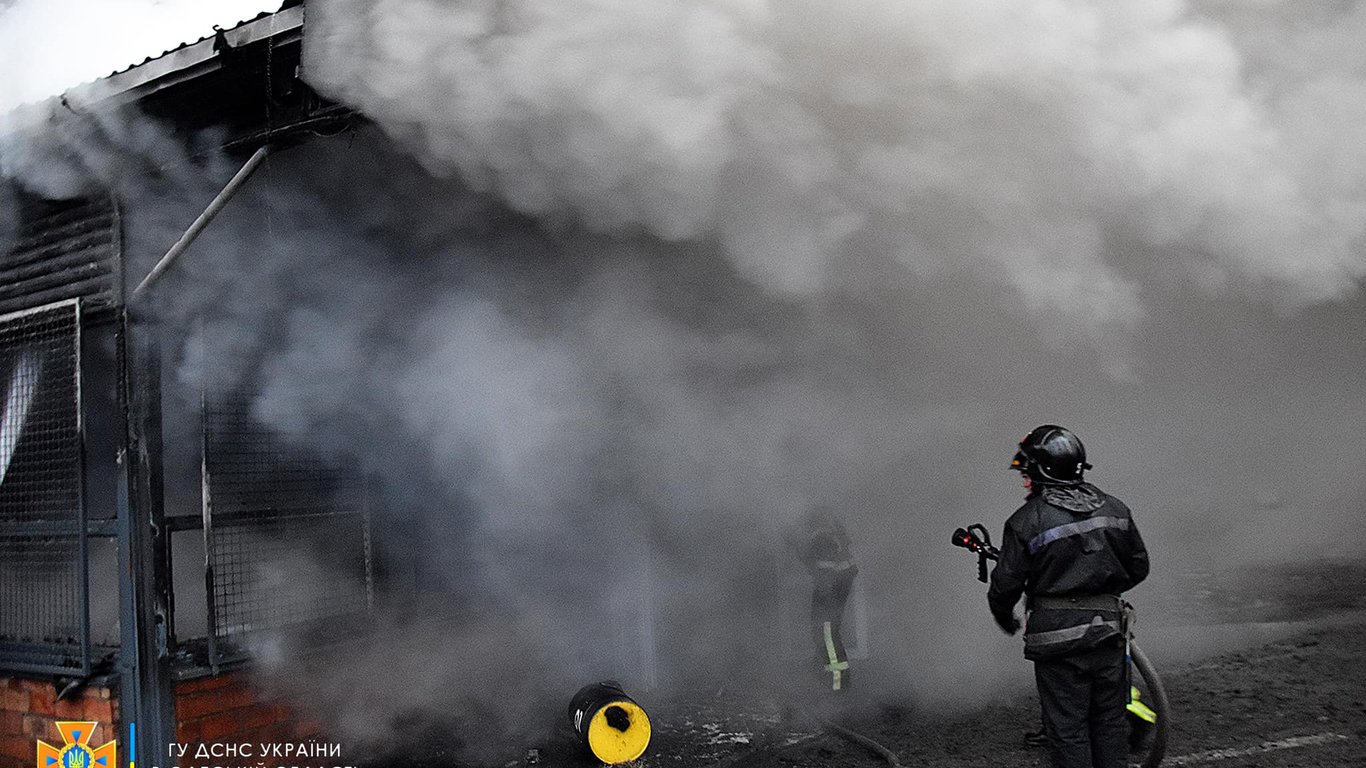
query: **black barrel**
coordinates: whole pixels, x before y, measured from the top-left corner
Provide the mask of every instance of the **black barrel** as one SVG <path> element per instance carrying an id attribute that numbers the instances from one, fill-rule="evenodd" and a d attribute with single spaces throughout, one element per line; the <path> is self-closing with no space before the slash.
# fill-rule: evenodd
<path id="1" fill-rule="evenodd" d="M 588 685 L 579 690 L 570 701 L 569 710 L 570 721 L 585 748 L 604 764 L 618 764 L 635 760 L 644 753 L 649 743 L 651 732 L 650 722 L 644 710 L 624 692 L 616 681 L 605 681 Z"/>

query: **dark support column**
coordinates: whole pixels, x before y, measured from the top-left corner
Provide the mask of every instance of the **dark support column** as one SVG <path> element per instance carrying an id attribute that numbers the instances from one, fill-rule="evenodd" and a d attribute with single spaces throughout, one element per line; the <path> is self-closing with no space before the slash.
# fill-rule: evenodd
<path id="1" fill-rule="evenodd" d="M 120 331 L 120 393 L 127 431 L 125 448 L 120 454 L 118 526 L 119 536 L 121 641 L 120 662 L 123 760 L 134 760 L 144 768 L 170 765 L 165 747 L 175 739 L 174 694 L 170 647 L 170 607 L 169 532 L 164 525 L 160 404 L 160 358 L 152 326 L 125 314 Z M 136 741 L 129 725 L 136 723 Z"/>
<path id="2" fill-rule="evenodd" d="M 127 260 L 122 259 L 124 312 L 119 340 L 121 404 L 127 428 L 125 450 L 120 454 L 119 537 L 122 648 L 120 658 L 123 734 L 125 744 L 134 743 L 126 723 L 136 723 L 135 759 L 147 768 L 169 765 L 166 746 L 175 739 L 174 686 L 171 663 L 174 641 L 172 631 L 173 603 L 170 562 L 170 532 L 165 525 L 163 497 L 160 352 L 157 326 L 147 312 L 153 286 L 245 184 L 271 151 L 268 145 L 259 148 L 133 291 L 127 291 Z"/>

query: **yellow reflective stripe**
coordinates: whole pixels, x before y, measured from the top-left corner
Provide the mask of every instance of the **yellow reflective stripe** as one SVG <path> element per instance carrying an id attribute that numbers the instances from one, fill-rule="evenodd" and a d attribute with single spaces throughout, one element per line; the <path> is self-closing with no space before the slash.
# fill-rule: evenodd
<path id="1" fill-rule="evenodd" d="M 823 636 L 829 662 L 825 669 L 832 673 L 832 690 L 840 690 L 842 682 L 842 671 L 848 668 L 848 662 L 839 660 L 833 640 L 832 623 L 828 621 L 822 623 Z"/>
<path id="2" fill-rule="evenodd" d="M 1157 713 L 1153 710 L 1140 702 L 1140 691 L 1135 687 L 1131 687 L 1130 696 L 1130 700 L 1126 707 L 1129 712 L 1149 723 L 1155 724 L 1157 721 Z"/>
<path id="3" fill-rule="evenodd" d="M 1155 724 L 1157 721 L 1157 714 L 1145 705 L 1139 702 L 1132 702 L 1127 705 L 1126 710 L 1149 723 Z"/>

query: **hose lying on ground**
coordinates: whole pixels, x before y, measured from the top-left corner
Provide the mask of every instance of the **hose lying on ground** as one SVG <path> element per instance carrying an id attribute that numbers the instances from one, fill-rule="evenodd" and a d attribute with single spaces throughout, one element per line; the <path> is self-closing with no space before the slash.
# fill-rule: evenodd
<path id="1" fill-rule="evenodd" d="M 821 724 L 826 730 L 863 747 L 883 758 L 893 768 L 903 768 L 896 754 L 875 740 L 832 722 L 825 721 Z"/>
<path id="2" fill-rule="evenodd" d="M 810 734 L 806 734 L 787 742 L 774 745 L 775 739 L 771 738 L 765 739 L 749 748 L 739 751 L 711 764 L 708 768 L 732 768 L 745 762 L 759 752 L 769 752 L 775 754 L 806 744 L 821 737 L 824 733 L 818 732 Z"/>

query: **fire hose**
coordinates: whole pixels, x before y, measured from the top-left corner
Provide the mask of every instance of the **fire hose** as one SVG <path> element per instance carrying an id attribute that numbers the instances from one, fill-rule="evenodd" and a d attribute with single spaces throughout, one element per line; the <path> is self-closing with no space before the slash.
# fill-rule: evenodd
<path id="1" fill-rule="evenodd" d="M 897 755 L 889 749 L 871 738 L 828 720 L 818 720 L 825 730 L 857 745 L 861 746 L 884 759 L 893 768 L 903 768 Z"/>
<path id="2" fill-rule="evenodd" d="M 794 706 L 792 710 L 817 726 L 820 730 L 815 733 L 806 734 L 796 739 L 777 746 L 769 744 L 760 744 L 754 748 L 731 755 L 713 764 L 708 768 L 728 768 L 746 763 L 757 752 L 766 750 L 775 753 L 800 746 L 820 737 L 821 733 L 834 735 L 858 746 L 881 758 L 892 768 L 903 768 L 902 764 L 895 753 L 877 741 L 846 727 L 799 707 Z"/>

